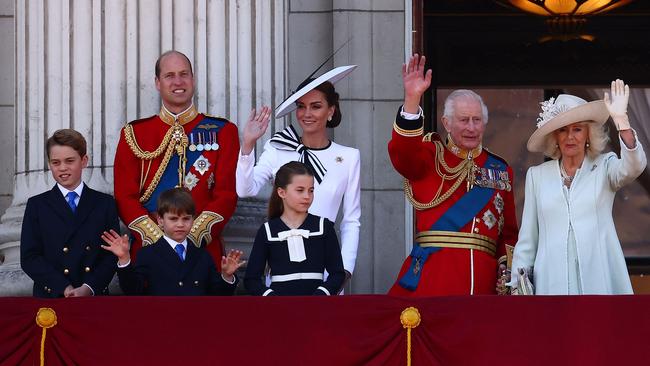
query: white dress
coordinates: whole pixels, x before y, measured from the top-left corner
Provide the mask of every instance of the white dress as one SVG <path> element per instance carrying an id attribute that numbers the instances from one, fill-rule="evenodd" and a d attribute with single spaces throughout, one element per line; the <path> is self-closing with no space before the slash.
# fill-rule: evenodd
<path id="1" fill-rule="evenodd" d="M 612 152 L 602 154 L 593 159 L 586 156 L 568 191 L 562 182 L 558 160 L 552 160 L 530 168 L 526 176 L 525 199 L 521 226 L 512 264 L 512 286 L 517 283 L 517 268 L 533 268 L 535 294 L 546 295 L 579 294 L 632 294 L 632 289 L 623 252 L 618 239 L 612 214 L 612 209 L 615 193 L 623 186 L 631 182 L 642 173 L 646 165 L 646 156 L 638 139 L 635 148 L 627 149 L 621 140 L 621 158 Z"/>
<path id="2" fill-rule="evenodd" d="M 327 171 L 320 185 L 315 179 L 314 200 L 309 210 L 311 214 L 328 218 L 331 222 L 335 222 L 342 203 L 342 219 L 340 224 L 341 240 L 341 251 L 344 267 L 347 272 L 353 273 L 358 249 L 360 221 L 360 155 L 359 150 L 331 142 L 328 147 L 321 149 L 310 149 L 318 158 Z M 272 146 L 268 140 L 264 147 L 264 151 L 255 166 L 254 157 L 254 150 L 248 155 L 242 155 L 240 151 L 236 172 L 236 190 L 239 197 L 246 197 L 255 196 L 265 184 L 271 184 L 277 170 L 286 163 L 292 161 L 299 161 L 300 155 L 297 151 L 280 150 Z"/>

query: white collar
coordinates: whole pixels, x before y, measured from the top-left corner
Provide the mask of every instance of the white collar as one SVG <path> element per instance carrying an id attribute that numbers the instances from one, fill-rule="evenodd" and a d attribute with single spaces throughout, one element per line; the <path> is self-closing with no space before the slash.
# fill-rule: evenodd
<path id="1" fill-rule="evenodd" d="M 187 238 L 185 238 L 181 243 L 177 242 L 166 235 L 163 235 L 163 237 L 174 250 L 175 250 L 176 245 L 180 244 L 184 246 L 185 252 L 187 249 Z"/>
<path id="2" fill-rule="evenodd" d="M 73 190 L 77 195 L 80 199 L 84 186 L 84 184 L 82 180 L 79 185 Z M 57 186 L 61 192 L 64 197 L 65 198 L 70 191 L 71 193 L 71 190 L 69 190 L 57 182 Z"/>

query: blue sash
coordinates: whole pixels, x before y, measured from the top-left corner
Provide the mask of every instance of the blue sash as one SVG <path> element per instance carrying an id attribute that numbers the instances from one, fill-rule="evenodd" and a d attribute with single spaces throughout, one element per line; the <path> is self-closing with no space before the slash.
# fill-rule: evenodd
<path id="1" fill-rule="evenodd" d="M 161 177 L 160 181 L 148 200 L 143 205 L 149 212 L 153 212 L 157 210 L 157 201 L 158 197 L 161 193 L 178 185 L 178 170 L 180 157 L 174 152 L 167 166 Z M 205 116 L 202 121 L 198 124 L 190 131 L 190 135 L 197 135 L 210 131 L 218 134 L 219 130 L 225 125 L 225 121 L 213 117 Z M 187 148 L 185 152 L 187 160 L 184 177 L 188 173 L 196 160 L 202 155 L 202 151 L 191 151 Z"/>
<path id="2" fill-rule="evenodd" d="M 429 230 L 436 231 L 448 231 L 457 232 L 474 218 L 488 203 L 494 193 L 494 188 L 479 187 L 475 185 L 470 191 L 465 194 L 457 201 L 433 224 Z M 422 271 L 422 267 L 430 255 L 442 249 L 438 247 L 429 247 L 423 248 L 418 243 L 414 243 L 412 251 L 410 255 L 412 259 L 410 267 L 404 275 L 399 279 L 399 285 L 408 290 L 413 291 L 417 288 Z M 498 170 L 504 171 L 508 168 L 500 161 L 489 155 L 484 166 L 490 166 Z"/>

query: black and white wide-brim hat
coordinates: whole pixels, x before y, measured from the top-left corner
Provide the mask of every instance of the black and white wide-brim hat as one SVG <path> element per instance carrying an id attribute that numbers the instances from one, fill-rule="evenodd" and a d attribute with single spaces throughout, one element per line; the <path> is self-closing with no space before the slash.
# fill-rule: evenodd
<path id="1" fill-rule="evenodd" d="M 280 118 L 291 112 L 297 108 L 296 103 L 297 100 L 324 82 L 328 81 L 334 84 L 345 77 L 358 67 L 355 65 L 347 65 L 338 67 L 320 76 L 295 92 L 279 105 L 275 111 L 275 117 Z"/>
<path id="2" fill-rule="evenodd" d="M 565 94 L 561 94 L 556 98 L 552 98 L 541 103 L 542 109 L 540 116 L 537 120 L 537 130 L 533 132 L 528 141 L 527 147 L 530 152 L 544 152 L 546 148 L 546 137 L 554 131 L 571 124 L 584 121 L 594 123 L 599 126 L 603 125 L 609 117 L 609 113 L 603 100 L 587 102 L 583 99 L 576 96 Z"/>

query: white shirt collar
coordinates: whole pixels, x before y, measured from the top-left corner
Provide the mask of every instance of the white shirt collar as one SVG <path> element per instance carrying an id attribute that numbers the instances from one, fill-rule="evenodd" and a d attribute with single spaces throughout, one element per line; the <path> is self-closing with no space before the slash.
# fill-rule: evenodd
<path id="1" fill-rule="evenodd" d="M 78 197 L 80 198 L 84 187 L 84 184 L 82 180 L 79 185 L 73 190 L 72 191 L 76 192 Z M 64 197 L 65 198 L 70 191 L 71 193 L 71 190 L 69 190 L 61 185 L 62 184 L 57 183 L 57 186 L 61 192 Z"/>
<path id="2" fill-rule="evenodd" d="M 187 239 L 184 239 L 181 243 L 177 242 L 166 235 L 163 235 L 163 237 L 174 250 L 177 244 L 179 244 L 183 245 L 186 254 L 187 246 Z"/>

